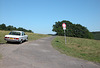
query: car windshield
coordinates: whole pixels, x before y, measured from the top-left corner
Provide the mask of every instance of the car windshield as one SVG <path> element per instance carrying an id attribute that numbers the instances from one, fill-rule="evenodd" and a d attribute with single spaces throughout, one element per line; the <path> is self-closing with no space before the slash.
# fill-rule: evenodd
<path id="1" fill-rule="evenodd" d="M 9 35 L 20 35 L 20 32 L 10 32 Z"/>

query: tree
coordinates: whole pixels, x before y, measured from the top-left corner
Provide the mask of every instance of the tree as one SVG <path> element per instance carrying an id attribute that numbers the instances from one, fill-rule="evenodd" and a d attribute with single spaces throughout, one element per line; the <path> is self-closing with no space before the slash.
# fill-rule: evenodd
<path id="1" fill-rule="evenodd" d="M 72 24 L 72 22 L 64 20 L 63 21 L 59 22 L 61 21 L 55 22 L 55 25 L 53 25 L 53 30 L 52 31 L 56 32 L 57 35 L 63 36 L 64 34 L 64 32 L 62 26 L 63 23 L 66 23 L 66 35 L 70 37 L 74 37 L 85 38 L 93 38 L 93 36 L 86 27 L 83 26 L 79 24 Z"/>
<path id="2" fill-rule="evenodd" d="M 18 30 L 21 31 L 25 31 L 25 29 L 21 27 L 19 27 Z"/>
<path id="3" fill-rule="evenodd" d="M 53 25 L 53 30 L 51 31 L 55 31 L 57 34 L 58 35 L 63 36 L 64 34 L 64 32 L 62 26 L 63 23 L 66 23 L 67 27 L 66 28 L 67 36 L 72 36 L 73 30 L 72 32 L 73 28 L 73 24 L 69 21 L 68 21 L 62 20 L 64 21 L 59 22 L 61 21 L 55 22 L 55 25 Z"/>
<path id="4" fill-rule="evenodd" d="M 14 27 L 10 25 L 8 26 L 7 26 L 6 30 L 13 30 L 14 28 Z"/>
<path id="5" fill-rule="evenodd" d="M 32 30 L 28 30 L 27 32 L 32 32 L 33 34 Z"/>
<path id="6" fill-rule="evenodd" d="M 0 25 L 0 30 L 6 30 L 6 25 L 4 23 Z"/>
<path id="7" fill-rule="evenodd" d="M 1 24 L 0 26 L 0 30 L 11 30 L 9 31 L 14 30 L 16 30 L 28 32 L 32 32 L 33 34 L 32 30 L 28 30 L 21 27 L 17 28 L 10 25 L 6 27 L 6 25 L 5 24 Z"/>

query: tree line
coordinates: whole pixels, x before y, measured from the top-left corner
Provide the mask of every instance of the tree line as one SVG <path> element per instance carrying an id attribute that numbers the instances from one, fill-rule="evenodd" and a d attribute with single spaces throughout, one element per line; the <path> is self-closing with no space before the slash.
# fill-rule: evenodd
<path id="1" fill-rule="evenodd" d="M 24 28 L 21 27 L 17 28 L 13 26 L 9 25 L 10 26 L 7 26 L 3 23 L 4 24 L 0 24 L 0 30 L 6 30 L 10 31 L 15 30 L 28 32 L 32 32 L 33 34 L 32 30 L 28 30 Z"/>
<path id="2" fill-rule="evenodd" d="M 95 40 L 100 40 L 100 31 L 95 31 L 97 32 L 92 32 L 93 35 Z"/>
<path id="3" fill-rule="evenodd" d="M 93 39 L 93 36 L 91 32 L 89 32 L 89 30 L 85 27 L 79 24 L 73 24 L 73 23 L 69 21 L 64 20 L 62 21 L 55 22 L 55 25 L 54 23 L 52 31 L 56 32 L 56 35 L 63 36 L 64 36 L 64 31 L 62 25 L 64 22 L 66 25 L 66 30 L 65 33 L 66 31 L 66 36 L 73 37 L 86 38 Z"/>

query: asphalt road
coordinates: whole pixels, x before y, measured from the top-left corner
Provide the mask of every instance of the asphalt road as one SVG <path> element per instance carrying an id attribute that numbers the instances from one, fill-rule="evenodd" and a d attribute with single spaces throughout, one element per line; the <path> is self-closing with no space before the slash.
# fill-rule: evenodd
<path id="1" fill-rule="evenodd" d="M 65 56 L 67 55 L 62 54 L 53 48 L 51 44 L 51 40 L 55 37 L 45 37 L 47 38 L 43 38 L 35 41 L 27 42 L 26 42 L 22 44 L 6 44 L 0 45 L 0 52 L 3 56 L 3 57 L 0 61 L 0 68 L 100 68 L 100 66 L 96 64 L 95 63 L 80 59 L 71 57 L 69 56 Z"/>

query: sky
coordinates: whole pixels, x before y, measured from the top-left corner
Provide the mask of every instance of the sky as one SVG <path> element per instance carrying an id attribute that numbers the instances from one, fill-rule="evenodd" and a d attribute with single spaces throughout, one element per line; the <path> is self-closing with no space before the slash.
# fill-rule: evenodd
<path id="1" fill-rule="evenodd" d="M 29 29 L 33 31 L 34 33 L 47 34 L 54 34 L 56 33 L 52 31 L 53 27 L 52 27 L 55 23 L 56 22 L 60 21 L 65 20 L 72 22 L 74 24 L 81 24 L 83 26 L 87 27 L 88 30 L 92 32 L 93 31 L 100 31 L 100 0 L 0 0 L 0 24 L 4 23 L 5 24 L 8 26 L 9 25 L 11 25 L 18 28 L 18 27 L 22 27 L 29 30 Z"/>

